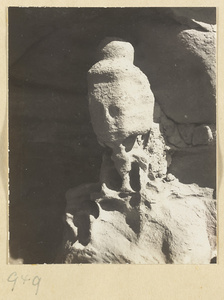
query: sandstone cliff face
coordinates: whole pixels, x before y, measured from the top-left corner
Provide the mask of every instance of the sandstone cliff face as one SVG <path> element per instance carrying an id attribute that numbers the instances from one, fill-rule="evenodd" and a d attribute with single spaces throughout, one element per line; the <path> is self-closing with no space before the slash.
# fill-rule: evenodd
<path id="1" fill-rule="evenodd" d="M 211 8 L 203 9 L 136 8 L 124 9 L 45 9 L 29 8 L 25 9 L 11 8 L 9 16 L 10 30 L 9 38 L 10 56 L 10 99 L 9 103 L 10 129 L 10 177 L 11 218 L 10 222 L 11 240 L 11 252 L 14 257 L 22 257 L 26 263 L 54 262 L 55 250 L 61 239 L 63 227 L 62 218 L 65 206 L 64 193 L 71 187 L 88 182 L 97 182 L 100 172 L 102 150 L 98 144 L 90 122 L 87 97 L 87 71 L 98 61 L 95 57 L 97 46 L 107 36 L 117 36 L 132 43 L 135 49 L 134 64 L 142 70 L 149 80 L 155 98 L 154 121 L 159 125 L 165 141 L 170 148 L 168 163 L 164 159 L 161 166 L 154 164 L 155 172 L 164 174 L 166 168 L 184 184 L 196 183 L 201 187 L 215 188 L 215 108 L 215 10 Z M 161 152 L 165 156 L 163 140 L 157 139 Z M 156 129 L 154 135 L 159 136 Z"/>

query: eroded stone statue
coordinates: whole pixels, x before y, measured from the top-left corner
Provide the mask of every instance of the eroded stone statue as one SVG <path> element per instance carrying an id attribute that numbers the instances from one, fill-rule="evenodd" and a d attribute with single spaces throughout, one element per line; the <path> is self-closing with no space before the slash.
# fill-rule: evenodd
<path id="1" fill-rule="evenodd" d="M 154 100 L 154 96 L 151 90 L 147 77 L 133 64 L 134 58 L 134 49 L 130 43 L 115 39 L 107 38 L 101 44 L 99 48 L 99 61 L 88 71 L 89 106 L 92 124 L 99 143 L 105 147 L 109 147 L 112 151 L 111 159 L 113 160 L 116 169 L 122 180 L 121 191 L 128 192 L 133 191 L 130 182 L 130 173 L 134 166 L 140 177 L 140 189 L 144 188 L 148 179 L 148 174 L 149 158 L 145 150 L 147 145 L 153 120 Z M 104 173 L 101 177 L 103 187 L 109 188 L 109 183 L 106 179 L 104 166 L 101 168 Z"/>
<path id="2" fill-rule="evenodd" d="M 215 202 L 212 198 L 213 190 L 206 188 L 201 188 L 195 184 L 187 185 L 182 184 L 171 174 L 167 174 L 167 168 L 170 163 L 170 158 L 164 138 L 160 131 L 160 124 L 167 124 L 168 131 L 171 122 L 154 102 L 154 97 L 147 78 L 133 63 L 134 57 L 134 49 L 130 43 L 114 38 L 106 38 L 100 45 L 98 53 L 98 62 L 89 70 L 88 75 L 89 109 L 93 128 L 99 142 L 105 149 L 102 162 L 99 183 L 86 184 L 69 190 L 66 195 L 65 230 L 62 253 L 57 262 L 76 263 L 141 263 L 145 264 L 172 263 L 176 264 L 209 263 L 216 254 L 216 233 Z M 180 145 L 174 130 L 170 130 L 169 140 L 176 139 Z"/>

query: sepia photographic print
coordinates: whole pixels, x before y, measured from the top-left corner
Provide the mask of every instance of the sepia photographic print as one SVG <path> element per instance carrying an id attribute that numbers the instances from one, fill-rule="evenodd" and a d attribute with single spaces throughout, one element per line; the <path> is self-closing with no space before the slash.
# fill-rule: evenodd
<path id="1" fill-rule="evenodd" d="M 201 265 L 217 263 L 216 154 L 216 7 L 133 7 L 121 8 L 85 7 L 79 8 L 51 7 L 8 7 L 8 75 L 9 97 L 8 102 L 9 138 L 9 264 L 153 264 Z"/>

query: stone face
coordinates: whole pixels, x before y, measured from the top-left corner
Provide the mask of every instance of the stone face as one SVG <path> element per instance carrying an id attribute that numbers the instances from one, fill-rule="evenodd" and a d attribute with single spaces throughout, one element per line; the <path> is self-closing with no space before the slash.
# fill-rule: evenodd
<path id="1" fill-rule="evenodd" d="M 23 257 L 25 263 L 51 263 L 54 259 L 55 250 L 61 239 L 63 225 L 61 217 L 64 213 L 64 194 L 68 188 L 87 182 L 96 182 L 100 176 L 100 183 L 105 183 L 104 192 L 111 195 L 121 188 L 121 177 L 118 173 L 111 158 L 112 152 L 106 147 L 101 168 L 102 147 L 98 144 L 90 122 L 87 97 L 87 71 L 103 56 L 96 56 L 96 47 L 107 36 L 115 36 L 131 42 L 135 50 L 134 65 L 140 68 L 147 77 L 156 100 L 153 117 L 158 126 L 151 125 L 149 143 L 143 147 L 138 145 L 141 134 L 135 140 L 130 156 L 130 161 L 136 160 L 136 154 L 140 165 L 140 160 L 146 160 L 150 165 L 148 169 L 150 179 L 173 180 L 172 176 L 166 176 L 166 168 L 184 184 L 196 183 L 202 187 L 216 188 L 215 137 L 215 54 L 216 32 L 215 8 L 64 8 L 26 8 L 10 7 L 9 12 L 9 70 L 10 162 L 10 183 L 11 223 L 10 227 L 11 253 L 15 257 Z M 208 144 L 192 144 L 193 128 L 203 125 L 210 127 L 214 140 Z M 138 171 L 135 163 L 131 172 L 131 184 L 135 190 L 139 190 Z M 163 129 L 160 109 L 169 121 Z M 168 143 L 171 150 L 164 150 L 164 140 Z M 129 137 L 125 144 L 132 145 L 133 141 Z M 143 139 L 147 140 L 147 135 L 143 134 Z M 142 168 L 146 163 L 141 163 Z"/>
<path id="2" fill-rule="evenodd" d="M 138 68 L 133 65 L 134 51 L 130 43 L 113 40 L 101 49 L 100 56 L 103 58 L 89 70 L 88 79 L 89 105 L 91 118 L 94 130 L 100 143 L 108 146 L 121 143 L 126 138 L 132 135 L 143 134 L 148 132 L 152 124 L 154 104 L 154 98 L 147 78 Z"/>
<path id="3" fill-rule="evenodd" d="M 11 77 L 22 82 L 35 84 L 46 85 L 85 92 L 87 88 L 85 84 L 86 72 L 93 63 L 95 54 L 93 50 L 97 43 L 105 37 L 105 32 L 125 38 L 129 37 L 135 47 L 136 52 L 135 63 L 146 74 L 152 86 L 152 90 L 164 112 L 169 118 L 178 123 L 215 123 L 215 104 L 216 100 L 215 85 L 216 78 L 215 74 L 216 66 L 215 48 L 216 44 L 215 9 L 211 8 L 204 8 L 200 11 L 196 8 L 177 8 L 173 9 L 168 8 L 164 9 L 136 9 L 133 14 L 123 9 L 106 10 L 102 9 L 88 10 L 69 10 L 63 11 L 64 17 L 57 12 L 50 19 L 47 13 L 34 12 L 32 19 L 28 9 L 22 19 L 14 25 L 18 32 L 10 37 L 18 42 L 15 48 L 12 43 L 12 48 L 19 49 L 12 51 L 11 61 L 14 63 L 10 71 Z M 130 16 L 136 15 L 134 22 L 130 24 Z M 75 19 L 77 24 L 73 24 Z M 42 26 L 38 27 L 39 22 Z"/>
<path id="4" fill-rule="evenodd" d="M 107 39 L 101 43 L 99 55 L 101 60 L 91 68 L 88 75 L 90 115 L 94 130 L 100 143 L 105 147 L 101 168 L 99 184 L 88 184 L 69 190 L 66 196 L 67 204 L 65 212 L 65 220 L 66 228 L 61 251 L 58 256 L 56 262 L 73 263 L 124 263 L 147 264 L 209 264 L 216 255 L 216 209 L 212 189 L 202 188 L 195 184 L 187 185 L 181 184 L 172 172 L 167 173 L 167 169 L 170 165 L 171 159 L 169 152 L 172 148 L 166 145 L 166 143 L 179 148 L 188 148 L 187 141 L 189 145 L 194 142 L 195 130 L 201 127 L 178 125 L 164 114 L 157 104 L 154 110 L 154 98 L 147 80 L 143 73 L 132 64 L 133 58 L 133 49 L 131 45 L 123 41 L 112 39 Z"/>
<path id="5" fill-rule="evenodd" d="M 98 140 L 101 145 L 111 148 L 113 153 L 111 157 L 114 162 L 116 170 L 122 178 L 122 189 L 127 190 L 131 190 L 130 181 L 130 173 L 134 164 L 138 167 L 137 172 L 148 175 L 148 158 L 147 154 L 144 150 L 149 140 L 149 132 L 153 122 L 154 98 L 147 78 L 138 68 L 133 65 L 134 54 L 134 50 L 131 44 L 124 41 L 108 38 L 101 43 L 98 56 L 102 59 L 89 70 L 88 75 L 89 105 L 90 113 L 92 124 Z"/>

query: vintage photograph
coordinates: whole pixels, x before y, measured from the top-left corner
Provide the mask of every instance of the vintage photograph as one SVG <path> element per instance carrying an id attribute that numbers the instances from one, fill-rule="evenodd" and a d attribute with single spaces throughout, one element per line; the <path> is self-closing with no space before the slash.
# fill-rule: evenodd
<path id="1" fill-rule="evenodd" d="M 217 263 L 216 150 L 216 7 L 210 7 L 81 7 L 14 7 L 8 7 L 8 60 L 9 178 L 9 264 L 146 264 L 204 265 Z"/>

